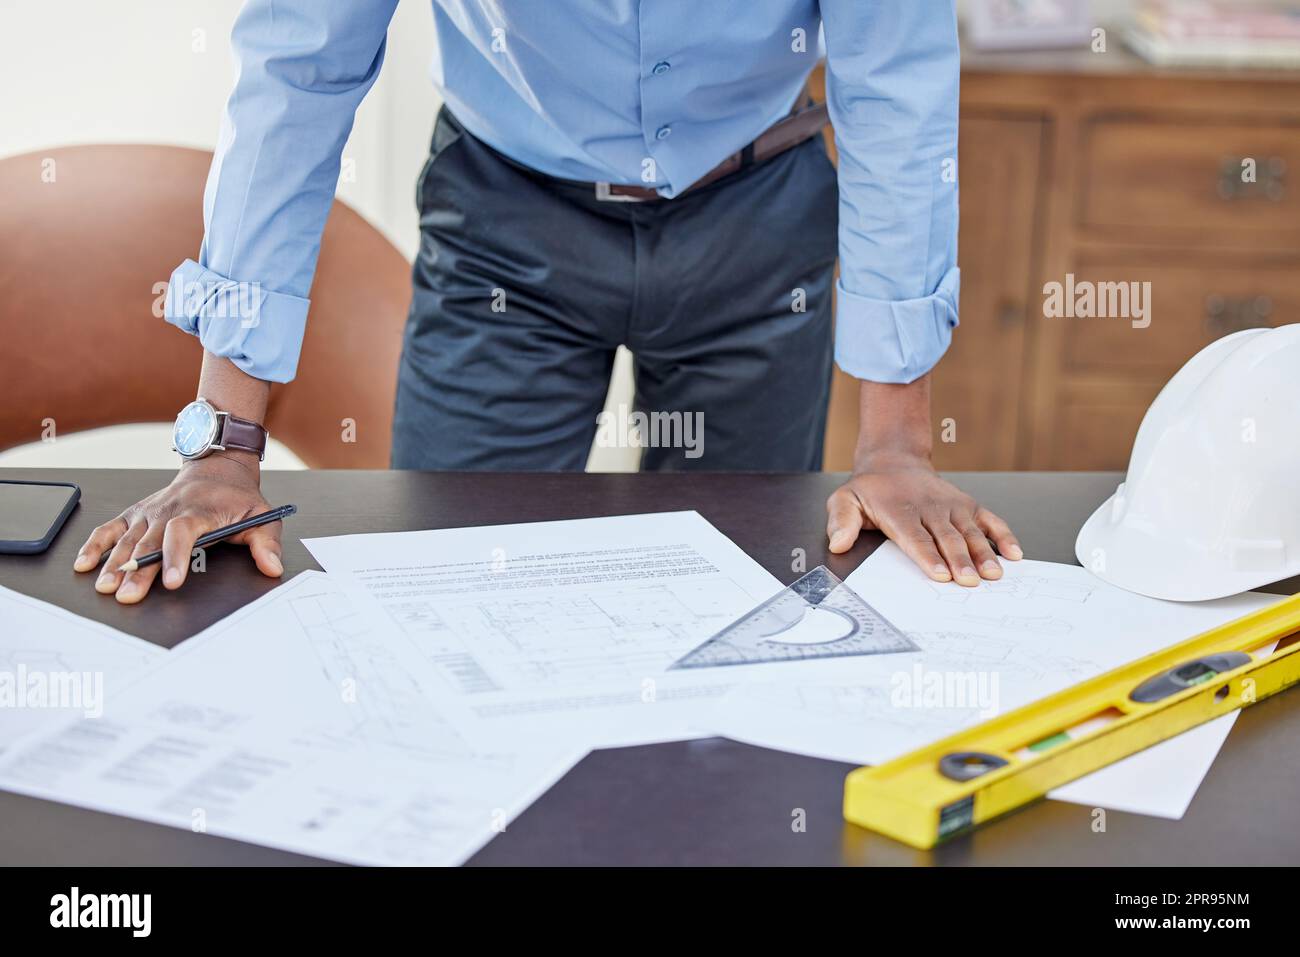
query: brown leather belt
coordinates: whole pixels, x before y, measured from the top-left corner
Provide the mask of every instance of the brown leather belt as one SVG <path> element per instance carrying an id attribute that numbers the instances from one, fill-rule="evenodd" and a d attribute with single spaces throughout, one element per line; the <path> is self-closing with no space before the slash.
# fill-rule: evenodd
<path id="1" fill-rule="evenodd" d="M 789 149 L 819 134 L 828 121 L 827 106 L 823 103 L 809 106 L 792 113 L 769 128 L 744 149 L 730 155 L 702 177 L 677 195 L 682 196 L 756 163 L 760 163 Z M 597 200 L 612 202 L 652 202 L 665 200 L 654 188 L 597 182 L 593 184 Z"/>

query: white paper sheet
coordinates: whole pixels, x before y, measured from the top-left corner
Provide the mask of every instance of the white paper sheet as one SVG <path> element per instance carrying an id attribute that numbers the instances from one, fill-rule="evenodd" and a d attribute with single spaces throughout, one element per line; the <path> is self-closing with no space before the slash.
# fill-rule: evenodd
<path id="1" fill-rule="evenodd" d="M 1185 813 L 1240 713 L 1234 711 L 1049 792 L 1048 797 L 1090 807 L 1099 807 L 1179 820 Z"/>
<path id="2" fill-rule="evenodd" d="M 732 690 L 701 723 L 701 729 L 763 746 L 858 764 L 877 764 L 1279 600 L 1279 596 L 1250 594 L 1204 603 L 1173 603 L 1137 596 L 1101 582 L 1081 567 L 1025 560 L 1004 563 L 1004 578 L 972 588 L 930 582 L 894 544 L 886 543 L 849 577 L 846 583 L 919 645 L 920 653 L 848 660 L 834 679 L 751 682 Z M 1089 804 L 1178 818 L 1184 812 L 1227 731 L 1214 724 L 1188 741 L 1178 739 L 1129 760 L 1124 770 L 1079 782 L 1073 794 Z"/>
<path id="3" fill-rule="evenodd" d="M 9 589 L 0 587 L 0 756 L 25 734 L 60 723 L 73 714 L 93 716 L 103 710 L 107 697 L 114 695 L 149 665 L 167 652 L 161 647 Z"/>
<path id="4" fill-rule="evenodd" d="M 185 643 L 113 699 L 103 718 L 75 720 L 25 740 L 0 761 L 0 787 L 64 802 L 342 861 L 377 864 L 454 864 L 471 854 L 586 752 L 535 747 L 527 752 L 491 751 L 468 741 L 429 695 L 430 668 L 364 590 L 344 588 L 321 573 L 306 572 Z"/>
<path id="5" fill-rule="evenodd" d="M 419 648 L 440 679 L 440 700 L 453 699 L 471 715 L 473 733 L 504 742 L 526 736 L 593 746 L 625 745 L 695 736 L 691 726 L 710 703 L 762 665 L 669 672 L 670 664 L 781 588 L 782 584 L 694 511 L 568 521 L 312 539 L 304 543 L 329 573 L 352 577 L 376 597 Z"/>

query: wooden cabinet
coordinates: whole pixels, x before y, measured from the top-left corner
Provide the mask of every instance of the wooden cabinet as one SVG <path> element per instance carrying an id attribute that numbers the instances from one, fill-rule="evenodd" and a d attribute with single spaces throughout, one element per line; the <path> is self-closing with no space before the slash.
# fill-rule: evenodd
<path id="1" fill-rule="evenodd" d="M 1150 325 L 1142 325 L 1146 320 L 1119 318 L 1065 318 L 1045 321 L 1060 324 L 1062 343 L 1061 371 L 1071 379 L 1094 377 L 1120 377 L 1157 386 L 1168 380 L 1195 353 L 1215 339 L 1246 328 L 1272 326 L 1287 321 L 1300 321 L 1300 279 L 1295 262 L 1283 257 L 1215 257 L 1203 261 L 1199 258 L 1106 250 L 1081 253 L 1072 270 L 1078 282 L 1113 282 L 1132 289 L 1134 284 L 1150 283 Z"/>
<path id="2" fill-rule="evenodd" d="M 961 323 L 949 352 L 933 373 L 935 461 L 945 469 L 1123 469 L 1143 413 L 1165 382 L 1201 347 L 1242 328 L 1300 322 L 1300 73 L 1156 70 L 1117 48 L 1107 53 L 967 55 L 964 62 L 959 153 L 961 210 L 958 262 L 962 269 Z M 1051 315 L 1045 292 L 1048 283 L 1144 296 L 1145 319 L 1135 314 L 1134 301 L 1118 316 Z M 857 383 L 837 370 L 827 434 L 825 467 L 850 469 L 857 425 Z"/>

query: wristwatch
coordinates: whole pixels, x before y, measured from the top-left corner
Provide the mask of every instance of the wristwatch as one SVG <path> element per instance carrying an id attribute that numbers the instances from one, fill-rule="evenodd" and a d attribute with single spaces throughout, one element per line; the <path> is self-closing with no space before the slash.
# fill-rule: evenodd
<path id="1" fill-rule="evenodd" d="M 256 453 L 260 462 L 264 456 L 269 432 L 261 425 L 215 409 L 205 398 L 200 397 L 182 408 L 176 418 L 173 430 L 173 449 L 186 459 L 199 459 L 215 451 L 236 450 Z"/>

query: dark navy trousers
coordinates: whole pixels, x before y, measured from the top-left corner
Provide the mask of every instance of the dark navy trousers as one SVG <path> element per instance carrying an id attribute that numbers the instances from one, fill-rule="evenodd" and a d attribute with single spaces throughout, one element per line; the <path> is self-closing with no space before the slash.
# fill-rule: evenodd
<path id="1" fill-rule="evenodd" d="M 659 416 L 642 454 L 643 469 L 804 470 L 819 469 L 832 365 L 832 286 L 837 247 L 837 178 L 819 137 L 677 199 L 651 203 L 598 202 L 591 186 L 556 179 L 517 164 L 470 135 L 445 108 L 437 121 L 431 152 L 417 188 L 422 234 L 398 380 L 391 463 L 398 468 L 474 470 L 581 470 L 596 432 L 616 348 L 624 343 L 635 355 L 636 411 Z M 674 439 L 691 435 L 668 427 L 688 416 L 703 429 L 690 448 Z"/>

